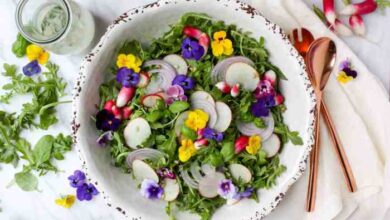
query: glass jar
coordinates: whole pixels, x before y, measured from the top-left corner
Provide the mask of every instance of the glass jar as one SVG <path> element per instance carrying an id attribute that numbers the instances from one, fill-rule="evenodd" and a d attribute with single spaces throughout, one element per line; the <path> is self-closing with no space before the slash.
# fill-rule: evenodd
<path id="1" fill-rule="evenodd" d="M 88 47 L 94 38 L 95 30 L 95 25 L 93 17 L 90 12 L 82 8 L 71 0 L 20 0 L 16 10 L 16 23 L 20 33 L 29 41 L 42 47 L 49 51 L 58 54 L 76 54 L 81 52 Z"/>

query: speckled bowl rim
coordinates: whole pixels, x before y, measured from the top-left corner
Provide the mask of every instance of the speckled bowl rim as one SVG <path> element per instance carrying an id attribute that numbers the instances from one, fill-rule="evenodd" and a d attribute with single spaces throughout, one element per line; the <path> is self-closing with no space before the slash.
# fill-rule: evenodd
<path id="1" fill-rule="evenodd" d="M 307 162 L 314 140 L 314 128 L 315 114 L 314 114 L 316 99 L 313 87 L 307 75 L 306 68 L 304 60 L 290 42 L 287 35 L 285 33 L 280 27 L 272 23 L 267 19 L 258 11 L 250 5 L 241 2 L 237 0 L 217 0 L 223 7 L 234 7 L 238 10 L 244 11 L 252 18 L 258 17 L 263 19 L 273 32 L 276 37 L 282 38 L 290 52 L 290 55 L 296 58 L 300 66 L 301 73 L 299 75 L 305 87 L 305 90 L 309 97 L 309 124 L 307 130 L 307 137 L 304 141 L 304 146 L 303 144 L 304 151 L 299 162 L 299 168 L 297 171 L 280 192 L 270 204 L 262 209 L 254 211 L 254 213 L 250 219 L 261 219 L 272 212 L 284 197 L 289 188 L 300 178 L 306 169 Z M 132 16 L 146 12 L 155 7 L 159 7 L 160 5 L 175 4 L 179 1 L 177 0 L 162 0 L 132 9 L 122 14 L 107 28 L 106 32 L 91 52 L 84 57 L 73 92 L 73 109 L 72 132 L 73 141 L 79 157 L 82 163 L 82 168 L 85 172 L 89 181 L 98 185 L 98 183 L 94 177 L 88 172 L 88 168 L 82 154 L 81 149 L 83 147 L 78 145 L 78 133 L 80 126 L 77 110 L 79 106 L 79 99 L 82 88 L 86 83 L 84 79 L 86 78 L 85 68 L 94 58 L 97 54 L 101 53 L 105 41 L 115 29 L 115 27 L 127 22 L 131 20 Z M 114 208 L 127 218 L 138 219 L 138 217 L 130 216 L 126 213 L 125 209 L 116 205 L 115 201 L 111 201 L 109 195 L 105 194 L 104 189 L 99 188 L 101 194 L 109 207 Z M 197 0 L 185 0 L 188 2 L 197 2 Z"/>

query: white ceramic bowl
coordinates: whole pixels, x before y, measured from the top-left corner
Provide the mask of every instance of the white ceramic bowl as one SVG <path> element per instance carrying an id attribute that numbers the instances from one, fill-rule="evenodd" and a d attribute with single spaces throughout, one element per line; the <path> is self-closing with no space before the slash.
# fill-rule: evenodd
<path id="1" fill-rule="evenodd" d="M 259 219 L 271 212 L 285 195 L 286 191 L 301 175 L 305 171 L 307 157 L 313 140 L 313 130 L 315 97 L 311 84 L 307 77 L 303 60 L 289 42 L 287 37 L 281 29 L 267 20 L 253 8 L 236 0 L 179 0 L 162 0 L 162 1 L 131 10 L 122 15 L 109 26 L 106 33 L 91 53 L 87 55 L 81 67 L 79 76 L 74 93 L 74 118 L 73 123 L 74 139 L 86 172 L 91 181 L 95 183 L 109 205 L 132 219 L 167 219 L 164 209 L 165 203 L 161 201 L 151 201 L 141 197 L 131 176 L 124 174 L 118 169 L 111 165 L 111 160 L 108 149 L 101 149 L 96 146 L 97 132 L 94 124 L 90 116 L 96 114 L 95 104 L 99 103 L 98 88 L 105 78 L 107 68 L 115 59 L 114 54 L 120 44 L 129 38 L 139 40 L 145 44 L 169 29 L 169 24 L 175 23 L 181 15 L 187 12 L 202 12 L 208 14 L 217 20 L 222 20 L 229 24 L 234 24 L 246 31 L 251 31 L 256 39 L 263 35 L 266 39 L 265 44 L 270 54 L 270 60 L 284 72 L 289 80 L 281 83 L 282 92 L 285 96 L 285 103 L 287 110 L 284 114 L 285 121 L 291 129 L 299 131 L 304 142 L 304 146 L 295 146 L 290 143 L 286 144 L 280 155 L 280 160 L 288 169 L 278 178 L 277 183 L 271 190 L 259 190 L 260 200 L 259 204 L 252 200 L 245 200 L 233 206 L 224 206 L 215 213 L 212 219 Z M 178 213 L 178 219 L 198 219 L 197 216 L 186 213 Z"/>

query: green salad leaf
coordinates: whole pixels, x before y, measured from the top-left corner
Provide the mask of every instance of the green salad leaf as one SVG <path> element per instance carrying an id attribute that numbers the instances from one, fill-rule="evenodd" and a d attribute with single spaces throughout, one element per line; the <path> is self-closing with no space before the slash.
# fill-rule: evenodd
<path id="1" fill-rule="evenodd" d="M 19 34 L 18 32 L 16 41 L 13 43 L 12 48 L 12 52 L 18 57 L 22 57 L 26 55 L 26 49 L 31 43 L 24 38 L 20 33 Z"/>

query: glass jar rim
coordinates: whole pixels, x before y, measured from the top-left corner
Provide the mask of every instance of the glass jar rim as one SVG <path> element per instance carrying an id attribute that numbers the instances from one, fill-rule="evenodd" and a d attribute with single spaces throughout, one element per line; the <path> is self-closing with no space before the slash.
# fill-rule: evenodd
<path id="1" fill-rule="evenodd" d="M 67 14 L 67 20 L 65 25 L 63 29 L 55 35 L 53 37 L 43 40 L 37 39 L 33 37 L 28 33 L 24 29 L 21 17 L 22 17 L 22 12 L 24 7 L 28 0 L 20 0 L 17 6 L 15 14 L 16 24 L 19 31 L 22 36 L 29 41 L 33 43 L 40 44 L 49 44 L 55 42 L 61 38 L 69 29 L 71 23 L 72 17 L 71 9 L 70 4 L 68 0 L 60 0 L 64 9 Z"/>

